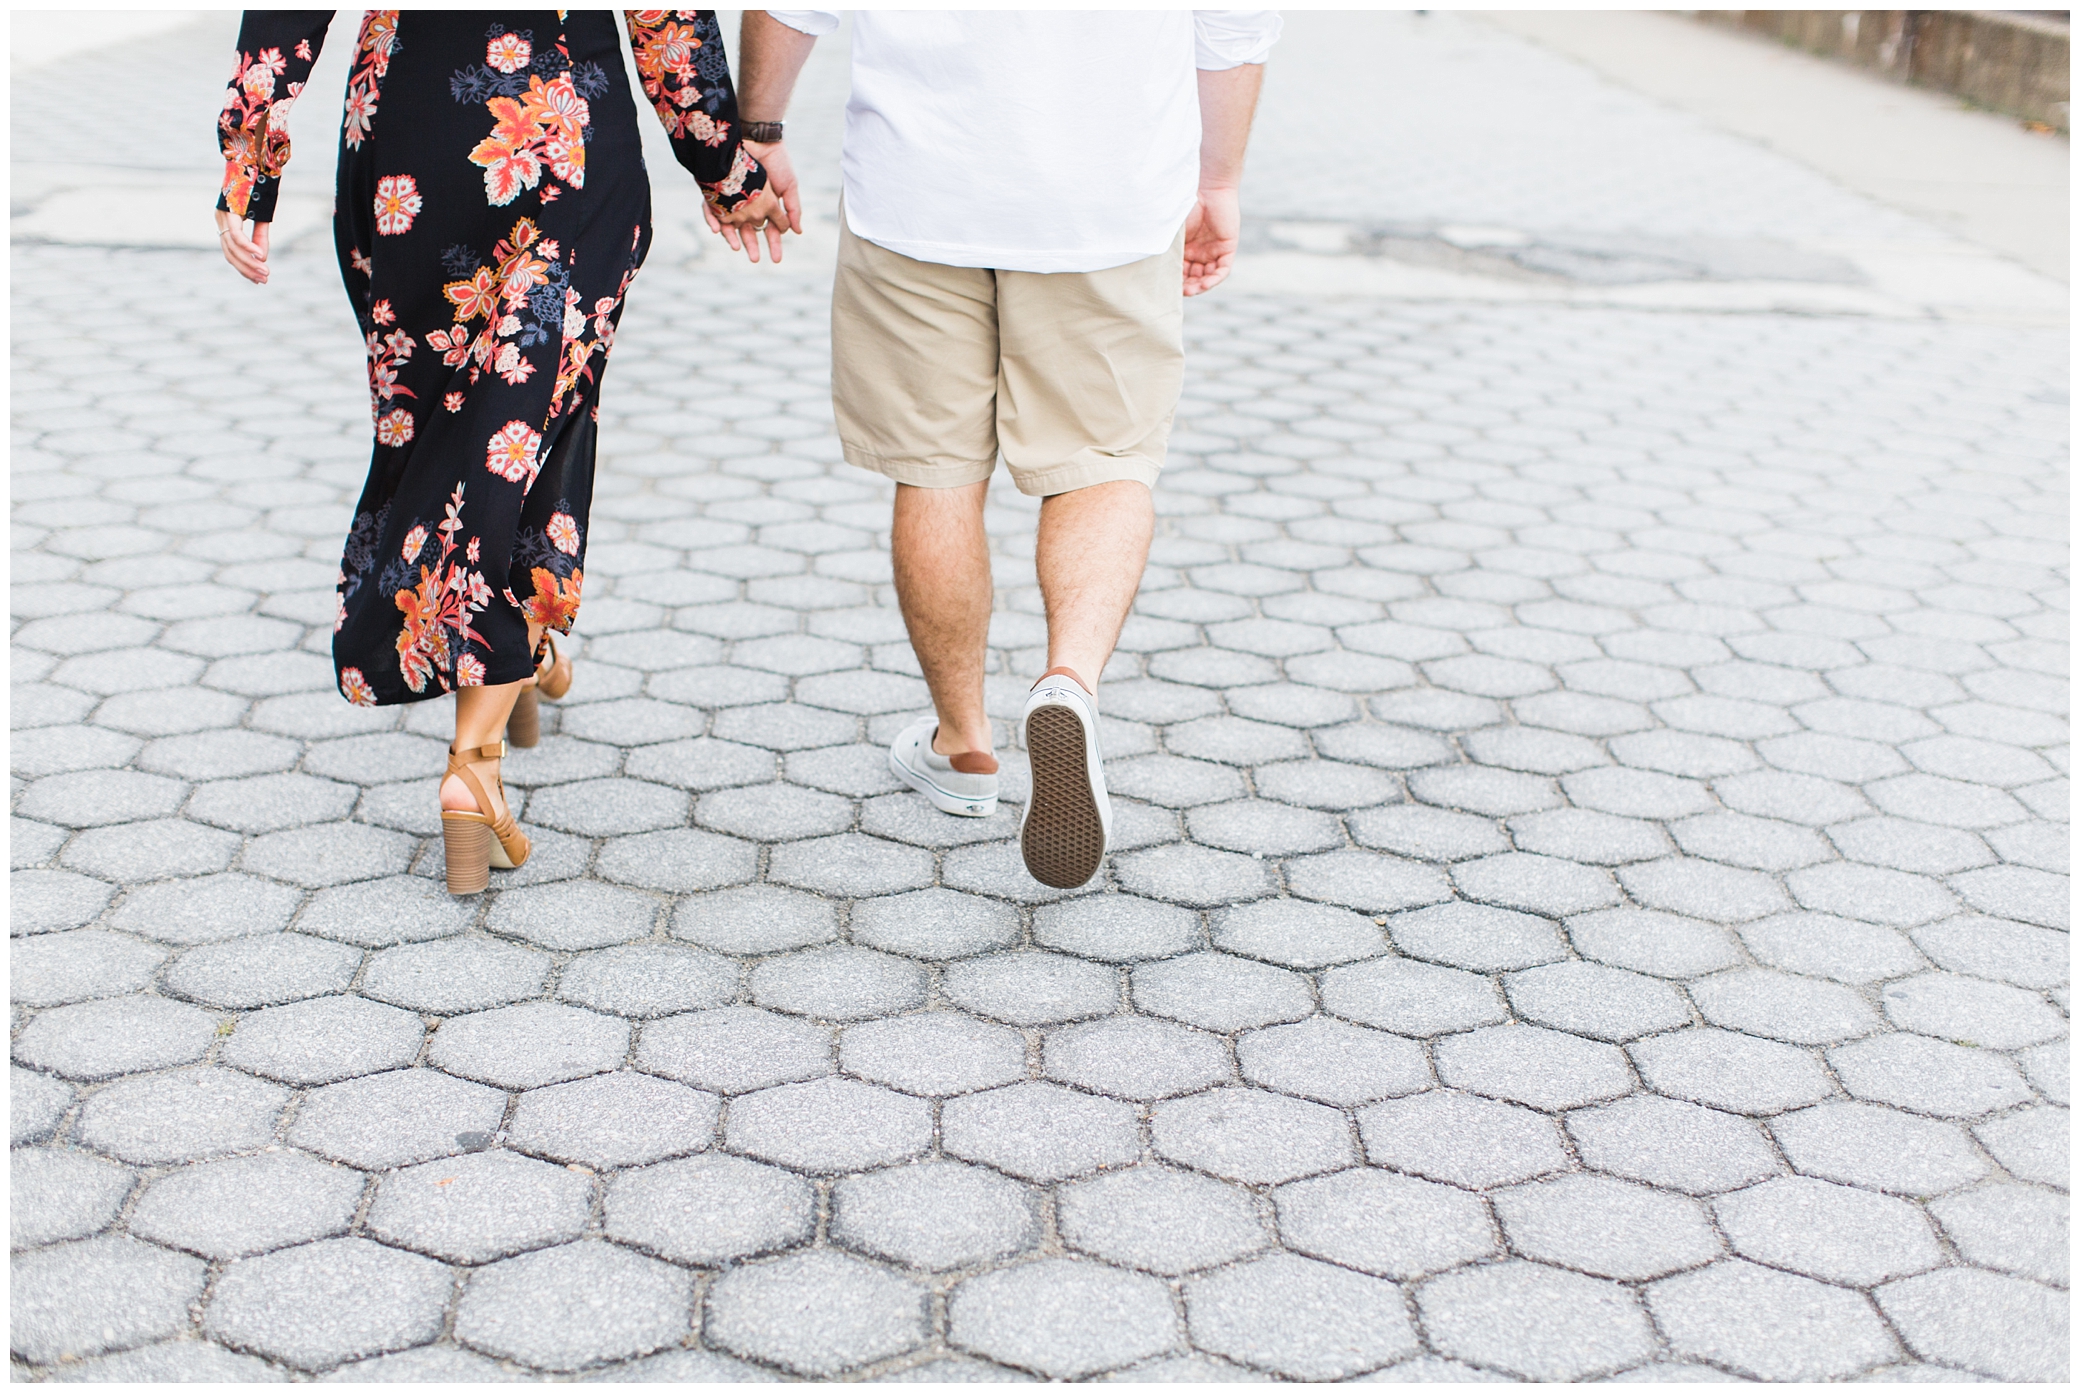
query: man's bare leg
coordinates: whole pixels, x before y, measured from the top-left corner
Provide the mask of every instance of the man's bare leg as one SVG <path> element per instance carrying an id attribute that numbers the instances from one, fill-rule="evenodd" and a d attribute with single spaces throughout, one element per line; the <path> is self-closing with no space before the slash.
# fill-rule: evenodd
<path id="1" fill-rule="evenodd" d="M 1153 533 L 1152 491 L 1136 481 L 1114 481 L 1047 497 L 1042 504 L 1035 565 L 1046 609 L 1049 639 L 1048 667 L 1069 667 L 1093 692 L 1116 644 L 1141 582 Z"/>
<path id="2" fill-rule="evenodd" d="M 895 586 L 913 647 L 931 693 L 940 726 L 931 748 L 941 755 L 991 751 L 993 743 L 984 701 L 983 678 L 993 594 L 988 541 L 983 521 L 987 482 L 952 488 L 928 488 L 897 484 L 891 544 Z"/>

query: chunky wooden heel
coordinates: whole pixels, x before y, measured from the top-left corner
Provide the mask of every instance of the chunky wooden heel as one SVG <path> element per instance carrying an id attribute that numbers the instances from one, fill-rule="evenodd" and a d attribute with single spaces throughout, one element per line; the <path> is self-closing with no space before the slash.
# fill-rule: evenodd
<path id="1" fill-rule="evenodd" d="M 455 894 L 475 894 L 488 884 L 488 869 L 514 869 L 524 864 L 531 852 L 531 841 L 518 827 L 507 805 L 495 817 L 485 810 L 493 804 L 484 786 L 470 767 L 471 762 L 503 759 L 507 746 L 503 743 L 460 751 L 450 748 L 446 773 L 462 780 L 478 807 L 476 811 L 442 809 L 442 819 L 449 888 Z M 499 785 L 500 803 L 505 804 L 502 780 L 494 776 Z"/>
<path id="2" fill-rule="evenodd" d="M 573 660 L 552 637 L 552 631 L 545 631 L 542 639 L 544 654 L 538 663 L 536 687 L 541 697 L 551 700 L 559 700 L 568 693 L 574 674 Z"/>
<path id="3" fill-rule="evenodd" d="M 506 738 L 509 745 L 520 748 L 535 748 L 540 742 L 540 706 L 536 691 L 529 687 L 519 693 L 507 723 Z"/>
<path id="4" fill-rule="evenodd" d="M 447 889 L 452 895 L 463 896 L 479 893 L 489 885 L 489 858 L 493 835 L 489 823 L 466 812 L 444 811 L 442 818 Z"/>

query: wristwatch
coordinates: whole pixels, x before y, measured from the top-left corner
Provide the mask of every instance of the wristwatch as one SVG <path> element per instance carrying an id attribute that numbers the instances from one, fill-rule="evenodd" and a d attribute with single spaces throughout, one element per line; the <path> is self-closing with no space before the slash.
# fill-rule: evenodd
<path id="1" fill-rule="evenodd" d="M 739 135 L 741 140 L 759 143 L 776 143 L 783 139 L 783 121 L 739 121 Z"/>

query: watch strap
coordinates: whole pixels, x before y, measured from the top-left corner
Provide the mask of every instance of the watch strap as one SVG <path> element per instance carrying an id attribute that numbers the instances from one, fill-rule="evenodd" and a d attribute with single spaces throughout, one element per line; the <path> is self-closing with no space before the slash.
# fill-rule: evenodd
<path id="1" fill-rule="evenodd" d="M 738 131 L 741 140 L 759 143 L 774 143 L 782 140 L 784 123 L 780 121 L 740 121 Z"/>

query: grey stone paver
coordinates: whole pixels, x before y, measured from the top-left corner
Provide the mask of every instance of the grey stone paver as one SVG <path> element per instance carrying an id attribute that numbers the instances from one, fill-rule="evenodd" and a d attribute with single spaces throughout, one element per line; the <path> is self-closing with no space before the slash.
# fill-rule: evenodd
<path id="1" fill-rule="evenodd" d="M 16 240 L 12 1062 L 18 1378 L 609 1378 L 1638 1379 L 2063 1378 L 2067 1128 L 2065 348 L 2055 331 L 1930 318 L 1286 292 L 1294 260 L 1356 282 L 1406 247 L 1486 265 L 1438 229 L 1530 238 L 1510 275 L 1597 293 L 1595 276 L 1799 245 L 1925 245 L 1941 234 L 1466 17 L 1292 13 L 1266 93 L 1236 282 L 1186 308 L 1189 362 L 1148 577 L 1103 690 L 1117 854 L 1084 892 L 1037 887 L 1013 846 L 1026 762 L 1010 740 L 998 818 L 943 818 L 891 778 L 884 743 L 926 703 L 888 581 L 887 485 L 840 463 L 827 412 L 827 270 L 844 40 L 825 40 L 796 98 L 812 233 L 776 276 L 692 253 L 690 196 L 658 153 L 659 235 L 606 391 L 576 687 L 506 771 L 538 851 L 479 898 L 444 895 L 430 792 L 450 708 L 360 711 L 324 690 L 337 549 L 368 454 L 356 345 L 340 336 L 329 238 L 284 233 L 268 289 L 242 295 L 209 249 Z M 70 101 L 66 64 L 17 68 L 27 148 L 132 150 L 138 117 L 190 132 L 217 106 L 228 19 L 166 31 L 121 117 Z M 1005 722 L 1044 658 L 1028 500 L 997 484 L 990 707 Z M 303 102 L 286 196 L 321 203 L 329 102 Z M 1273 213 L 1324 132 L 1346 170 L 1304 216 Z M 198 187 L 215 152 L 173 142 L 139 154 Z M 318 86 L 336 92 L 351 38 L 334 33 Z M 46 166 L 21 165 L 17 208 L 40 206 Z"/>

